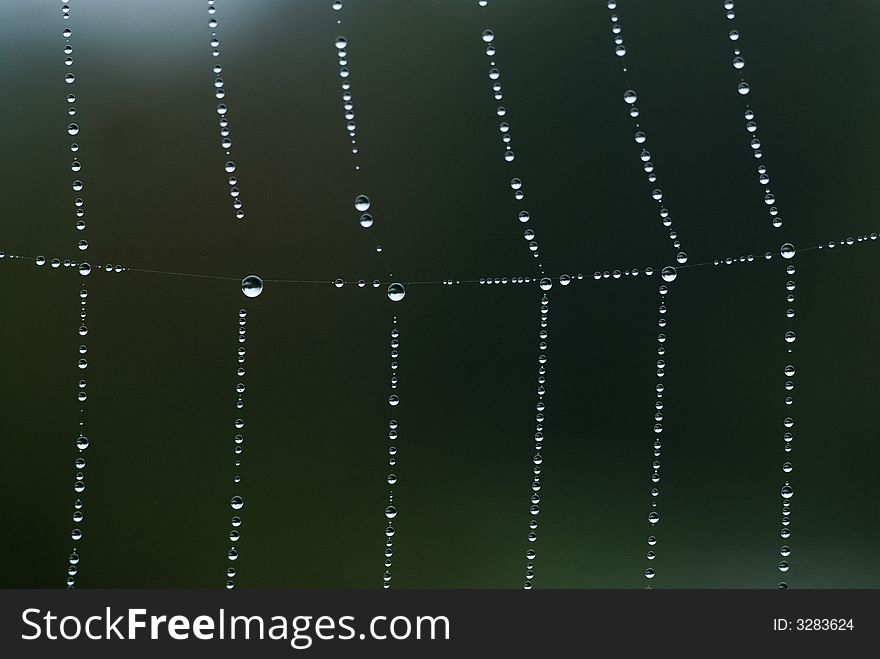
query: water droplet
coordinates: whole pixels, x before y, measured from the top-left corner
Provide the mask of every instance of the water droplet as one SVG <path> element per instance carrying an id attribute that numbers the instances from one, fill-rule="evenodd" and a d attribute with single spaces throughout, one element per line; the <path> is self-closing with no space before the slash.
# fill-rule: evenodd
<path id="1" fill-rule="evenodd" d="M 244 502 L 241 496 L 235 496 L 231 497 L 230 504 L 231 508 L 235 510 L 239 510 L 243 508 Z"/>
<path id="2" fill-rule="evenodd" d="M 732 29 L 729 33 L 729 39 L 733 41 L 737 41 L 739 39 L 739 35 L 738 31 Z"/>
<path id="3" fill-rule="evenodd" d="M 249 275 L 242 279 L 241 286 L 242 291 L 246 297 L 254 298 L 260 295 L 263 289 L 263 282 L 260 277 L 253 275 Z"/>
<path id="4" fill-rule="evenodd" d="M 627 90 L 624 94 L 624 99 L 626 103 L 631 104 L 635 103 L 637 99 L 637 93 L 633 90 Z"/>
<path id="5" fill-rule="evenodd" d="M 388 506 L 384 511 L 386 518 L 391 519 L 395 518 L 397 514 L 397 509 L 393 506 Z"/>
<path id="6" fill-rule="evenodd" d="M 369 198 L 365 195 L 359 195 L 355 198 L 354 205 L 355 209 L 361 212 L 367 211 L 370 207 L 371 203 Z"/>
<path id="7" fill-rule="evenodd" d="M 403 284 L 397 283 L 392 283 L 387 290 L 387 294 L 389 299 L 394 302 L 398 302 L 402 300 L 405 296 L 405 288 Z"/>
<path id="8" fill-rule="evenodd" d="M 781 246 L 780 253 L 783 258 L 788 259 L 793 258 L 796 252 L 795 247 L 790 243 L 786 243 Z"/>
<path id="9" fill-rule="evenodd" d="M 793 489 L 790 485 L 786 485 L 782 487 L 780 492 L 782 497 L 785 499 L 790 499 L 793 495 Z"/>
<path id="10" fill-rule="evenodd" d="M 677 271 L 675 267 L 671 266 L 665 266 L 661 271 L 661 278 L 666 282 L 671 283 L 676 279 L 677 275 Z"/>
<path id="11" fill-rule="evenodd" d="M 494 34 L 491 30 L 487 29 L 482 32 L 482 40 L 487 43 L 491 43 L 494 39 Z"/>
<path id="12" fill-rule="evenodd" d="M 91 271 L 91 267 L 89 263 L 85 262 L 79 265 L 78 270 L 81 276 L 88 276 Z"/>
<path id="13" fill-rule="evenodd" d="M 68 127 L 67 131 L 69 135 L 74 136 L 78 134 L 79 132 L 79 128 L 77 124 L 75 123 L 71 123 Z"/>
<path id="14" fill-rule="evenodd" d="M 750 88 L 749 84 L 745 82 L 740 82 L 737 88 L 737 91 L 742 95 L 746 95 L 750 92 Z"/>
<path id="15" fill-rule="evenodd" d="M 658 523 L 660 518 L 658 513 L 656 511 L 652 511 L 648 516 L 648 519 L 651 524 L 655 524 Z"/>
<path id="16" fill-rule="evenodd" d="M 372 215 L 368 213 L 365 213 L 361 215 L 359 222 L 361 227 L 368 228 L 372 226 L 374 222 Z"/>
<path id="17" fill-rule="evenodd" d="M 540 280 L 539 285 L 540 289 L 544 291 L 549 291 L 552 287 L 552 279 L 544 277 Z"/>
<path id="18" fill-rule="evenodd" d="M 389 405 L 394 407 L 398 405 L 399 403 L 399 397 L 396 395 L 391 395 L 389 398 Z"/>

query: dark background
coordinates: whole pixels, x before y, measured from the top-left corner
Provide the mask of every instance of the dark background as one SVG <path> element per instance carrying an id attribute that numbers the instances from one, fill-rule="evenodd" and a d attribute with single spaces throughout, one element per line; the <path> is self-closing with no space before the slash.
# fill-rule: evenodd
<path id="1" fill-rule="evenodd" d="M 633 86 L 664 198 L 692 263 L 862 235 L 878 230 L 876 52 L 880 7 L 875 1 L 736 1 L 736 20 L 767 164 L 785 226 L 772 230 L 754 173 L 722 2 L 619 2 L 630 79 L 621 74 L 604 1 L 502 1 L 347 0 L 341 13 L 330 2 L 218 0 L 217 18 L 235 159 L 247 220 L 234 220 L 218 141 L 206 1 L 74 1 L 64 22 L 57 2 L 0 3 L 0 80 L 4 101 L 0 250 L 15 254 L 76 259 L 61 29 L 72 28 L 90 261 L 159 270 L 286 279 L 347 280 L 346 287 L 269 283 L 259 299 L 245 300 L 236 281 L 95 272 L 89 279 L 88 458 L 79 587 L 223 587 L 227 562 L 237 309 L 249 309 L 242 525 L 238 587 L 379 587 L 383 570 L 389 327 L 395 313 L 401 329 L 400 422 L 394 578 L 395 587 L 518 587 L 522 584 L 534 423 L 538 287 L 410 285 L 400 304 L 355 279 L 422 281 L 536 274 L 515 213 L 529 209 L 547 271 L 588 277 L 551 291 L 550 354 L 536 587 L 642 587 L 647 547 L 658 277 L 592 281 L 592 271 L 665 265 L 675 256 L 649 195 L 622 92 Z M 656 587 L 776 587 L 782 481 L 793 482 L 790 587 L 879 587 L 877 355 L 877 242 L 798 254 L 794 473 L 784 477 L 782 444 L 785 282 L 782 261 L 682 269 L 668 297 L 669 327 Z M 5 259 L 2 393 L 3 534 L 0 584 L 6 587 L 61 587 L 66 577 L 78 408 L 76 355 L 80 278 L 72 271 Z M 480 32 L 493 28 L 516 161 L 504 163 Z M 360 149 L 356 173 L 344 125 L 334 39 L 346 35 Z M 351 202 L 361 192 L 373 199 L 374 228 L 361 229 Z M 526 203 L 517 205 L 508 186 L 511 175 L 525 180 Z"/>

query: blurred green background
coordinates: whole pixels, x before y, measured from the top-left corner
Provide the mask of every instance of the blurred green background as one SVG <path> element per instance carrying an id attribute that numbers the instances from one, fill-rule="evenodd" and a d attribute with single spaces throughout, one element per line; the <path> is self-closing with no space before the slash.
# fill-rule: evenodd
<path id="1" fill-rule="evenodd" d="M 88 459 L 77 587 L 223 587 L 228 560 L 238 308 L 248 308 L 246 427 L 237 587 L 372 588 L 381 586 L 387 489 L 388 331 L 396 313 L 401 333 L 394 587 L 515 588 L 523 582 L 533 446 L 539 290 L 530 286 L 410 286 L 398 305 L 356 279 L 416 281 L 536 274 L 515 214 L 528 208 L 548 272 L 586 273 L 586 280 L 550 291 L 550 353 L 536 587 L 643 587 L 647 545 L 659 278 L 592 281 L 592 271 L 666 265 L 675 257 L 641 169 L 622 92 L 633 86 L 664 199 L 691 263 L 861 235 L 878 230 L 876 52 L 880 5 L 872 0 L 736 2 L 736 20 L 765 156 L 785 227 L 771 230 L 747 137 L 722 2 L 618 2 L 630 82 L 619 71 L 605 1 L 449 0 L 346 0 L 340 13 L 326 0 L 218 0 L 216 19 L 245 224 L 234 219 L 217 131 L 207 2 L 72 0 L 70 21 L 62 20 L 59 3 L 0 0 L 0 79 L 4 102 L 0 249 L 13 254 L 78 259 L 73 213 L 62 28 L 71 27 L 90 262 L 229 276 L 349 281 L 347 286 L 268 284 L 259 299 L 245 300 L 237 282 L 126 273 L 89 277 Z M 790 587 L 878 587 L 878 352 L 878 243 L 798 254 L 794 472 L 782 474 L 785 276 L 781 261 L 682 270 L 668 297 L 666 400 L 654 587 L 776 587 L 782 480 L 793 483 Z M 3 533 L 0 586 L 64 587 L 69 552 L 77 420 L 78 275 L 5 258 L 2 395 Z M 504 163 L 481 32 L 493 28 L 516 161 Z M 346 35 L 360 151 L 356 173 L 345 129 L 334 39 Z M 376 226 L 362 229 L 351 200 L 368 193 Z M 507 184 L 513 175 L 524 179 L 525 203 L 516 203 Z"/>

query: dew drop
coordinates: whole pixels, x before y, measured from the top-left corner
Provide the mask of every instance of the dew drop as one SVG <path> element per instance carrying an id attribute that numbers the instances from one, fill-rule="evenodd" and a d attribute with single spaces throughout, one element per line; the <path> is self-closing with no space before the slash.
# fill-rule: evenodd
<path id="1" fill-rule="evenodd" d="M 491 30 L 487 29 L 482 32 L 482 40 L 487 43 L 491 43 L 494 39 L 494 34 Z"/>
<path id="2" fill-rule="evenodd" d="M 249 275 L 242 279 L 241 286 L 242 291 L 246 297 L 254 298 L 260 295 L 263 289 L 263 282 L 261 278 L 255 275 Z"/>
<path id="3" fill-rule="evenodd" d="M 661 271 L 661 278 L 666 282 L 671 283 L 676 279 L 677 275 L 677 271 L 675 267 L 671 266 L 665 266 Z"/>
<path id="4" fill-rule="evenodd" d="M 241 496 L 235 496 L 231 497 L 230 504 L 231 508 L 235 510 L 239 510 L 243 508 L 244 502 Z"/>
<path id="5" fill-rule="evenodd" d="M 549 291 L 552 287 L 552 280 L 547 277 L 540 279 L 539 286 L 541 290 L 545 291 Z"/>
<path id="6" fill-rule="evenodd" d="M 355 209 L 361 212 L 367 211 L 370 207 L 371 203 L 369 198 L 365 195 L 358 195 L 354 201 L 354 205 Z"/>
<path id="7" fill-rule="evenodd" d="M 794 246 L 790 243 L 786 243 L 781 246 L 780 253 L 782 257 L 786 259 L 790 259 L 794 257 L 796 251 Z"/>
<path id="8" fill-rule="evenodd" d="M 746 95 L 750 92 L 750 88 L 749 84 L 745 82 L 740 82 L 737 88 L 737 91 L 742 95 Z"/>
<path id="9" fill-rule="evenodd" d="M 394 302 L 398 302 L 402 300 L 405 296 L 405 287 L 400 283 L 392 283 L 387 290 L 387 294 L 389 299 Z"/>

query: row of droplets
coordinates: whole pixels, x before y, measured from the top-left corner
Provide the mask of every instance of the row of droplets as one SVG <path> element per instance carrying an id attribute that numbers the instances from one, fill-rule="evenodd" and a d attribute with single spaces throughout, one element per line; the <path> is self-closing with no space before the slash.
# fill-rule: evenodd
<path id="1" fill-rule="evenodd" d="M 232 143 L 228 117 L 228 107 L 225 102 L 226 93 L 225 82 L 221 76 L 223 69 L 219 62 L 220 52 L 220 42 L 217 34 L 218 22 L 216 18 L 216 0 L 208 0 L 208 10 L 209 18 L 208 25 L 211 30 L 211 38 L 210 43 L 212 56 L 215 62 L 211 70 L 215 77 L 213 83 L 215 98 L 218 102 L 216 112 L 219 118 L 220 147 L 227 159 L 224 164 L 224 171 L 227 176 L 228 193 L 231 198 L 235 218 L 242 221 L 245 217 L 245 212 L 240 194 L 238 177 L 236 173 L 237 166 L 233 160 L 229 159 L 231 155 Z"/>
<path id="2" fill-rule="evenodd" d="M 503 89 L 500 81 L 501 73 L 495 58 L 497 51 L 495 41 L 496 37 L 493 30 L 487 28 L 482 31 L 481 38 L 485 45 L 485 54 L 490 58 L 488 76 L 490 80 L 492 96 L 495 102 L 503 101 Z M 499 120 L 498 128 L 501 138 L 503 157 L 504 161 L 508 163 L 514 162 L 516 157 L 512 145 L 511 126 L 507 119 L 508 110 L 505 106 L 498 104 L 495 109 L 495 113 Z M 535 230 L 530 226 L 526 226 L 522 234 L 529 250 L 534 258 L 539 259 L 537 263 L 539 271 L 543 276 L 544 268 L 540 260 L 539 245 Z M 510 181 L 510 187 L 517 202 L 523 201 L 525 196 L 523 181 L 520 177 L 513 177 Z M 523 225 L 528 225 L 531 219 L 531 215 L 528 210 L 522 209 L 517 212 L 517 220 Z"/>
<path id="3" fill-rule="evenodd" d="M 338 60 L 339 70 L 339 76 L 342 80 L 341 86 L 342 90 L 342 97 L 345 125 L 350 140 L 352 153 L 357 159 L 358 149 L 356 134 L 356 125 L 353 98 L 351 91 L 350 71 L 348 67 L 348 41 L 346 37 L 340 35 L 335 39 L 334 43 Z M 359 170 L 360 166 L 355 163 L 355 170 Z"/>
<path id="4" fill-rule="evenodd" d="M 653 563 L 656 557 L 655 547 L 658 541 L 652 530 L 660 521 L 660 514 L 658 508 L 660 473 L 661 464 L 660 460 L 661 454 L 664 413 L 664 400 L 665 386 L 663 379 L 666 373 L 667 345 L 667 295 L 670 288 L 664 283 L 659 287 L 658 328 L 656 355 L 656 376 L 652 442 L 650 472 L 650 507 L 647 519 L 652 532 L 647 538 L 646 558 L 648 565 L 644 571 L 644 576 L 648 582 L 655 577 L 656 572 Z M 667 273 L 663 280 L 671 283 L 675 278 L 674 273 Z"/>
<path id="5" fill-rule="evenodd" d="M 794 307 L 796 284 L 794 280 L 796 269 L 794 263 L 790 262 L 785 266 L 785 293 L 786 309 L 785 313 L 787 325 L 783 336 L 787 359 L 783 371 L 784 377 L 783 418 L 783 441 L 784 461 L 782 465 L 784 483 L 780 490 L 781 500 L 781 528 L 780 532 L 781 544 L 779 552 L 781 558 L 777 564 L 778 571 L 785 573 L 789 568 L 788 558 L 791 552 L 787 542 L 791 535 L 791 499 L 794 491 L 787 477 L 793 470 L 790 454 L 792 450 L 794 419 L 792 415 L 793 398 L 792 393 L 795 387 L 794 378 L 796 371 L 793 361 L 793 352 L 796 336 L 793 325 L 796 314 Z M 790 261 L 795 257 L 796 249 L 789 243 L 782 246 L 781 254 L 783 258 Z M 786 581 L 779 581 L 778 588 L 784 589 L 788 587 Z"/>
<path id="6" fill-rule="evenodd" d="M 241 465 L 241 456 L 243 452 L 245 422 L 241 411 L 244 406 L 245 381 L 246 335 L 247 309 L 239 309 L 238 314 L 238 321 L 234 392 L 235 398 L 236 417 L 233 423 L 234 430 L 233 439 L 233 489 L 235 493 L 230 500 L 230 506 L 234 514 L 230 521 L 230 529 L 228 535 L 230 546 L 227 552 L 227 558 L 230 563 L 226 571 L 226 588 L 232 590 L 235 586 L 235 579 L 237 575 L 235 564 L 239 557 L 238 544 L 242 522 L 240 512 L 244 506 L 244 498 L 237 492 L 241 479 L 240 471 Z"/>
<path id="7" fill-rule="evenodd" d="M 434 281 L 409 282 L 415 284 L 441 284 L 447 286 L 466 284 L 492 285 L 527 284 L 548 279 L 565 287 L 574 282 L 591 278 L 595 280 L 614 280 L 642 276 L 650 277 L 658 273 L 665 279 L 678 270 L 674 267 L 657 268 L 649 266 L 644 268 L 619 269 L 595 271 L 590 275 L 579 273 L 575 275 L 563 274 L 553 277 L 540 278 L 525 276 L 492 276 L 475 279 L 462 279 L 450 278 Z M 39 267 L 49 264 L 53 269 L 74 269 L 82 275 L 88 275 L 94 271 L 111 273 L 132 272 L 225 279 L 236 279 L 231 277 L 153 270 L 144 270 L 111 264 L 93 266 L 68 259 L 54 258 L 50 260 L 43 256 L 35 257 L 13 254 L 0 250 L 0 259 L 31 261 Z M 351 284 L 360 288 L 379 288 L 384 285 L 394 286 L 389 292 L 396 297 L 405 292 L 407 283 L 394 283 L 377 279 L 369 280 L 364 279 L 350 280 L 339 278 L 333 280 L 300 280 L 270 279 L 269 282 L 331 285 L 339 289 Z M 717 258 L 710 262 L 691 264 L 679 267 L 689 269 L 711 265 L 717 266 L 750 263 L 763 260 L 768 261 L 779 256 L 767 250 L 761 255 L 750 254 L 731 257 Z M 848 237 L 796 250 L 796 252 L 816 250 L 830 250 L 835 248 L 852 246 L 878 240 L 878 232 L 872 232 Z M 242 279 L 242 289 L 248 297 L 255 297 L 263 291 L 263 280 L 253 274 Z M 788 242 L 779 250 L 787 249 Z"/>
<path id="8" fill-rule="evenodd" d="M 775 228 L 781 228 L 783 221 L 775 204 L 777 199 L 769 186 L 770 178 L 767 166 L 763 162 L 764 155 L 761 140 L 758 134 L 758 128 L 755 112 L 747 101 L 743 113 L 746 130 L 752 155 L 758 162 L 756 169 L 757 181 L 762 190 L 763 200 L 769 214 L 771 226 Z M 746 63 L 741 50 L 738 46 L 740 35 L 739 31 L 731 28 L 728 33 L 728 39 L 734 44 L 731 63 L 736 72 L 741 72 L 744 68 Z M 748 96 L 751 90 L 749 83 L 745 81 L 741 74 L 738 74 L 737 91 L 741 96 Z M 726 20 L 732 21 L 735 17 L 734 4 L 733 0 L 723 0 Z"/>
<path id="9" fill-rule="evenodd" d="M 357 128 L 348 57 L 349 39 L 345 36 L 340 34 L 334 40 L 339 69 L 338 74 L 341 79 L 342 101 L 345 126 L 351 145 L 351 152 L 355 160 L 354 170 L 360 171 L 361 167 L 358 160 L 359 148 L 356 133 Z M 372 202 L 366 194 L 358 194 L 354 201 L 355 210 L 359 213 L 358 222 L 362 228 L 369 229 L 375 224 L 373 214 L 369 212 Z M 335 0 L 331 5 L 332 11 L 339 12 L 343 11 L 343 3 Z M 337 13 L 336 26 L 341 26 L 343 22 L 341 14 Z M 380 243 L 375 248 L 376 253 L 380 253 L 384 250 Z"/>
<path id="10" fill-rule="evenodd" d="M 391 418 L 388 423 L 388 472 L 385 480 L 389 486 L 389 492 L 384 514 L 386 525 L 384 530 L 385 540 L 384 559 L 383 588 L 390 588 L 392 579 L 393 538 L 396 532 L 394 525 L 394 520 L 398 513 L 394 498 L 394 487 L 398 480 L 396 473 L 398 446 L 397 441 L 399 424 L 397 418 Z M 397 392 L 399 381 L 399 361 L 400 335 L 397 316 L 393 316 L 390 334 L 390 376 L 389 381 L 390 393 L 388 403 L 390 407 L 396 409 L 400 403 L 400 397 Z"/>
<path id="11" fill-rule="evenodd" d="M 547 380 L 547 366 L 549 359 L 548 329 L 549 313 L 549 298 L 545 293 L 540 297 L 538 342 L 537 395 L 534 440 L 534 454 L 532 458 L 532 477 L 530 485 L 528 526 L 525 577 L 523 588 L 527 590 L 532 589 L 535 576 L 535 562 L 537 555 L 535 544 L 538 539 L 537 530 L 541 499 L 540 492 L 544 442 L 545 400 Z"/>
<path id="12" fill-rule="evenodd" d="M 657 202 L 662 226 L 669 230 L 669 237 L 676 252 L 676 260 L 678 264 L 686 264 L 688 259 L 677 231 L 672 226 L 672 220 L 668 210 L 663 203 L 664 195 L 663 190 L 657 186 L 657 177 L 651 153 L 646 149 L 647 136 L 639 121 L 640 111 L 635 104 L 638 99 L 637 91 L 629 88 L 624 92 L 623 100 L 629 107 L 629 115 L 634 121 L 634 140 L 640 148 L 639 157 L 650 187 L 652 199 Z M 617 0 L 608 0 L 607 7 L 611 12 L 610 17 L 615 55 L 623 60 L 622 71 L 628 79 L 628 67 L 624 58 L 627 53 L 622 34 L 622 27 L 618 16 L 614 11 L 618 5 Z"/>
<path id="13" fill-rule="evenodd" d="M 88 395 L 85 374 L 88 367 L 88 347 L 84 342 L 89 333 L 87 307 L 88 291 L 83 280 L 79 296 L 80 304 L 77 333 L 80 342 L 77 349 L 76 367 L 78 376 L 76 398 L 79 404 L 78 432 L 75 440 L 74 479 L 74 497 L 72 517 L 73 527 L 70 534 L 73 545 L 68 561 L 66 584 L 68 588 L 74 588 L 79 570 L 80 555 L 78 543 L 82 540 L 84 534 L 82 528 L 85 517 L 83 495 L 86 488 L 84 470 L 86 466 L 85 452 L 90 444 L 86 434 L 85 412 Z M 86 229 L 84 201 L 80 195 L 85 187 L 81 177 L 82 165 L 79 159 L 80 145 L 74 141 L 69 148 L 74 157 L 69 167 L 73 177 L 71 188 L 75 194 L 74 203 L 75 229 L 81 233 Z M 73 71 L 74 60 L 71 40 L 72 30 L 66 26 L 62 32 L 65 73 L 64 80 L 67 86 L 68 117 L 73 118 L 76 114 L 76 77 Z M 91 266 L 86 262 L 72 264 L 84 279 L 91 273 Z M 71 121 L 67 126 L 67 136 L 76 137 L 80 134 L 80 125 Z M 70 18 L 70 2 L 64 2 L 61 7 L 63 20 L 67 22 Z M 77 249 L 84 252 L 89 248 L 86 239 L 78 239 Z M 59 268 L 61 261 L 56 265 L 54 259 L 52 265 Z"/>
<path id="14" fill-rule="evenodd" d="M 794 378 L 796 370 L 792 357 L 797 334 L 794 330 L 794 320 L 796 313 L 794 308 L 796 283 L 794 277 L 796 270 L 794 263 L 790 262 L 785 266 L 785 280 L 786 324 L 783 335 L 787 363 L 784 367 L 783 434 L 785 459 L 782 466 L 784 482 L 780 490 L 781 500 L 781 545 L 778 552 L 781 558 L 777 563 L 777 569 L 783 573 L 788 572 L 791 551 L 788 541 L 791 535 L 791 501 L 794 491 L 788 478 L 793 469 L 789 456 L 792 450 L 794 420 L 791 409 L 794 403 L 792 392 L 795 386 Z M 772 228 L 781 228 L 783 223 L 776 204 L 776 197 L 769 186 L 770 178 L 767 167 L 763 162 L 763 151 L 754 111 L 747 102 L 744 111 L 745 126 L 753 156 L 759 163 L 757 167 L 757 180 L 762 189 L 763 201 L 768 210 Z M 745 64 L 741 49 L 734 45 L 732 64 L 737 72 L 744 70 Z M 791 243 L 784 243 L 779 251 L 783 259 L 789 262 L 795 257 L 797 251 Z M 722 0 L 727 21 L 735 20 L 734 0 Z M 740 76 L 736 89 L 739 95 L 748 96 L 751 90 L 750 85 Z M 740 32 L 731 28 L 728 33 L 728 39 L 736 45 L 740 40 Z M 785 589 L 789 585 L 784 581 L 778 581 L 778 588 Z"/>

